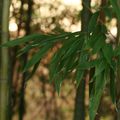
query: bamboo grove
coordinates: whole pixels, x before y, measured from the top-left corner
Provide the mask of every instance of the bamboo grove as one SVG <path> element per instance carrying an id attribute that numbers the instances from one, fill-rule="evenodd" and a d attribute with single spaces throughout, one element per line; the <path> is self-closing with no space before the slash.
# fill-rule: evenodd
<path id="1" fill-rule="evenodd" d="M 1 45 L 2 49 L 7 49 L 3 47 L 13 47 L 21 45 L 25 46 L 19 49 L 17 56 L 20 58 L 28 54 L 31 49 L 37 48 L 38 51 L 29 59 L 26 59 L 25 65 L 23 69 L 23 74 L 27 72 L 32 68 L 31 73 L 25 77 L 25 82 L 32 77 L 38 67 L 41 60 L 47 53 L 50 50 L 58 43 L 62 44 L 61 48 L 54 53 L 50 62 L 49 67 L 49 71 L 50 83 L 54 83 L 57 92 L 60 93 L 60 89 L 65 78 L 67 78 L 72 72 L 74 75 L 74 79 L 78 88 L 84 92 L 84 78 L 88 72 L 90 76 L 89 83 L 89 94 L 90 98 L 89 103 L 89 114 L 90 120 L 94 120 L 98 109 L 102 94 L 107 84 L 109 83 L 109 90 L 112 102 L 115 106 L 118 113 L 118 120 L 120 119 L 120 105 L 119 100 L 117 96 L 119 92 L 117 85 L 119 82 L 120 53 L 119 38 L 120 34 L 118 31 L 118 38 L 114 37 L 116 42 L 114 45 L 111 41 L 107 42 L 111 34 L 105 22 L 104 18 L 113 12 L 115 16 L 111 16 L 116 18 L 118 22 L 118 26 L 119 28 L 120 15 L 120 11 L 119 0 L 108 0 L 105 5 L 101 6 L 94 12 L 91 11 L 90 4 L 91 1 L 87 0 L 82 0 L 83 5 L 83 9 L 81 17 L 82 25 L 82 30 L 77 32 L 70 33 L 66 32 L 59 34 L 41 34 L 39 33 L 27 35 L 21 38 L 16 39 L 8 42 L 4 40 L 5 43 Z M 78 116 L 73 119 L 77 120 L 82 120 L 79 117 L 79 111 L 78 112 Z M 92 70 L 93 74 L 90 74 Z M 4 118 L 0 120 L 5 120 Z"/>

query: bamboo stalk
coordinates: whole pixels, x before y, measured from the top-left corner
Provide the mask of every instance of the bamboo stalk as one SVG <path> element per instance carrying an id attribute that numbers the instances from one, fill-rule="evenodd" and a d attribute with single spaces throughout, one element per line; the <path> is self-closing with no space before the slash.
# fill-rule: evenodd
<path id="1" fill-rule="evenodd" d="M 19 100 L 20 98 L 19 109 L 19 120 L 23 120 L 24 119 L 25 109 L 25 97 L 24 99 L 25 95 L 25 86 L 27 74 L 27 72 L 25 72 L 22 77 L 21 87 L 20 92 L 20 96 Z M 27 16 L 26 14 L 27 18 L 27 21 L 26 19 L 25 25 L 26 35 L 29 35 L 31 31 L 30 27 L 31 19 L 32 15 L 31 17 L 32 13 L 33 0 L 28 0 L 28 5 Z M 27 58 L 28 54 L 24 54 L 23 59 L 24 57 L 23 61 L 23 65 L 24 67 L 27 61 Z M 24 4 L 24 0 L 22 0 L 22 4 Z M 22 13 L 22 8 L 21 11 Z"/>
<path id="2" fill-rule="evenodd" d="M 1 48 L 1 54 L 0 63 L 1 61 L 0 65 L 1 63 L 0 67 L 1 65 L 0 72 L 0 120 L 6 120 L 10 119 L 8 117 L 8 110 L 9 106 L 8 108 L 9 100 L 9 84 L 8 69 L 8 59 L 9 61 L 8 49 L 6 48 Z M 1 38 L 1 43 L 4 43 L 8 41 L 9 34 L 8 30 L 9 16 L 9 10 L 10 0 L 2 0 L 4 1 L 0 1 L 1 3 L 0 2 L 1 6 L 0 10 L 1 8 L 2 12 L 1 10 L 2 13 L 0 17 L 2 18 L 0 18 L 1 20 L 1 30 L 0 34 Z"/>
<path id="3" fill-rule="evenodd" d="M 83 79 L 80 84 L 76 92 L 75 105 L 74 116 L 74 120 L 85 120 L 85 86 L 86 82 L 85 84 L 85 79 Z M 90 18 L 90 6 L 91 0 L 82 0 L 82 4 L 83 8 L 81 16 L 81 27 L 82 31 L 87 32 L 88 32 L 88 25 Z"/>

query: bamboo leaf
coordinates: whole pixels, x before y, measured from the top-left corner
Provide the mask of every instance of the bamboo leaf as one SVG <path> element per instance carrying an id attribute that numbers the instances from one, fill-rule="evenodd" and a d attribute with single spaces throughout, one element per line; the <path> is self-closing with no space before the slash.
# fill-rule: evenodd
<path id="1" fill-rule="evenodd" d="M 40 58 L 44 58 L 43 57 L 48 50 L 52 47 L 52 44 L 49 45 L 42 48 L 34 55 L 32 57 L 27 63 L 23 71 L 24 72 L 29 69 L 29 68 L 35 64 L 39 61 L 42 59 Z"/>
<path id="2" fill-rule="evenodd" d="M 84 73 L 85 70 L 82 70 L 81 67 L 83 63 L 83 62 L 87 60 L 87 54 L 82 53 L 80 56 L 78 63 L 78 65 L 76 71 L 76 79 L 75 77 L 77 84 L 78 87 L 83 77 Z"/>
<path id="3" fill-rule="evenodd" d="M 35 42 L 36 41 L 38 43 L 44 45 L 49 43 L 47 42 L 55 42 L 63 40 L 67 38 L 68 37 L 74 36 L 75 38 L 75 36 L 80 34 L 79 30 L 78 32 L 70 33 L 63 33 L 58 35 L 52 34 L 47 35 L 41 34 L 34 34 L 30 35 L 20 38 L 8 41 L 8 42 L 1 45 L 0 46 L 1 47 L 13 47 L 18 45 L 23 44 L 27 42 L 31 42 L 29 41 Z M 82 32 L 81 34 L 83 34 Z"/>
<path id="4" fill-rule="evenodd" d="M 30 72 L 26 78 L 26 82 L 27 81 L 33 76 L 37 69 L 39 65 L 40 61 L 36 63 L 33 68 L 31 72 Z"/>
<path id="5" fill-rule="evenodd" d="M 54 83 L 55 81 L 55 88 L 59 96 L 60 93 L 60 90 L 63 79 L 61 75 L 60 77 L 59 74 L 55 79 Z"/>
<path id="6" fill-rule="evenodd" d="M 115 11 L 116 14 L 120 22 L 120 10 L 119 3 L 116 3 L 119 1 L 115 0 L 110 0 L 112 6 L 114 11 Z"/>
<path id="7" fill-rule="evenodd" d="M 100 34 L 102 35 L 95 41 L 93 48 L 93 53 L 97 53 L 104 45 L 105 44 L 106 36 L 104 34 Z"/>
<path id="8" fill-rule="evenodd" d="M 84 76 L 84 72 L 86 71 L 82 70 L 78 70 L 77 73 L 76 77 L 77 87 L 78 87 L 81 81 Z"/>
<path id="9" fill-rule="evenodd" d="M 94 120 L 96 115 L 97 111 L 99 105 L 103 90 L 104 90 L 105 84 L 105 75 L 103 71 L 102 73 L 97 76 L 96 75 L 95 84 L 95 92 L 94 93 L 90 95 L 90 101 L 89 112 L 90 120 Z"/>
<path id="10" fill-rule="evenodd" d="M 94 77 L 98 76 L 100 74 L 104 71 L 106 65 L 105 64 L 103 60 L 99 60 L 101 61 L 98 61 L 98 63 L 95 68 L 95 72 Z"/>
<path id="11" fill-rule="evenodd" d="M 30 45 L 26 45 L 26 46 L 20 49 L 17 54 L 18 57 L 28 52 L 32 49 L 38 46 L 37 44 L 36 46 Z"/>
<path id="12" fill-rule="evenodd" d="M 95 12 L 92 16 L 89 23 L 88 27 L 88 31 L 91 32 L 94 30 L 97 24 L 97 20 L 99 16 L 99 12 Z"/>
<path id="13" fill-rule="evenodd" d="M 58 70 L 58 65 L 59 67 L 62 56 L 64 56 L 65 52 L 68 48 L 71 43 L 73 43 L 73 41 L 69 40 L 71 41 L 67 41 L 65 45 L 64 43 L 64 46 L 57 51 L 52 58 L 51 62 L 50 63 L 49 70 L 50 68 L 50 74 L 51 82 L 54 78 L 54 76 L 61 70 Z M 69 46 L 66 46 L 67 45 Z"/>
<path id="14" fill-rule="evenodd" d="M 113 52 L 115 53 L 113 53 L 115 57 L 116 56 L 119 56 L 120 54 L 120 46 L 118 46 L 118 48 L 117 46 Z"/>
<path id="15" fill-rule="evenodd" d="M 93 48 L 95 45 L 96 41 L 97 41 L 101 38 L 102 34 L 101 33 L 95 34 L 97 33 L 93 33 L 90 37 L 88 42 L 87 40 L 87 45 L 91 48 Z"/>
<path id="16" fill-rule="evenodd" d="M 14 40 L 10 40 L 10 41 L 1 45 L 0 46 L 1 47 L 12 47 L 25 43 L 35 39 L 40 40 L 38 39 L 43 39 L 47 37 L 46 35 L 37 34 L 34 34 L 30 35 L 20 38 Z"/>
<path id="17" fill-rule="evenodd" d="M 79 37 L 77 38 L 73 36 L 71 36 L 71 38 L 67 41 L 65 41 L 62 47 L 56 52 L 52 58 L 51 62 L 50 63 L 50 76 L 51 80 L 55 78 L 53 77 L 57 75 L 55 74 L 58 74 L 62 69 L 66 69 L 67 71 L 67 65 L 66 65 L 70 56 L 73 55 L 73 52 L 75 57 L 76 55 L 77 49 L 79 48 L 78 46 L 81 41 L 80 41 Z M 72 60 L 71 62 L 73 62 Z"/>
<path id="18" fill-rule="evenodd" d="M 103 10 L 106 16 L 110 19 L 112 19 L 113 15 L 112 17 L 113 13 L 113 9 L 111 7 L 107 6 L 104 8 L 103 9 Z"/>
<path id="19" fill-rule="evenodd" d="M 102 50 L 103 52 L 103 54 L 108 64 L 111 65 L 112 59 L 113 53 L 114 55 L 112 45 L 106 44 L 105 44 Z"/>
<path id="20" fill-rule="evenodd" d="M 110 95 L 112 99 L 112 101 L 115 105 L 116 101 L 116 93 L 115 80 L 115 75 L 113 69 L 110 69 Z"/>

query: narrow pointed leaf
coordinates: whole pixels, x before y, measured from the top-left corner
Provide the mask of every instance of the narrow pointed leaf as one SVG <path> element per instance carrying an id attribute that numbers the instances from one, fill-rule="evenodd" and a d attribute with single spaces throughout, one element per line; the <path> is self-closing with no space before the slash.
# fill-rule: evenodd
<path id="1" fill-rule="evenodd" d="M 27 81 L 33 76 L 36 71 L 38 67 L 40 62 L 37 62 L 34 66 L 32 70 L 28 75 L 26 78 L 26 82 Z"/>
<path id="2" fill-rule="evenodd" d="M 116 101 L 116 92 L 115 79 L 115 75 L 113 69 L 110 69 L 110 95 L 112 99 L 112 101 L 115 105 Z"/>
<path id="3" fill-rule="evenodd" d="M 46 39 L 46 35 L 37 34 L 33 34 L 31 35 L 30 35 L 20 38 L 13 40 L 8 41 L 10 42 L 5 43 L 0 46 L 1 48 L 2 46 L 5 47 L 3 46 L 10 47 L 16 46 L 30 41 L 31 41 L 35 39 L 39 39 L 38 40 L 42 38 L 43 40 L 45 36 Z"/>
<path id="4" fill-rule="evenodd" d="M 98 61 L 98 63 L 95 68 L 95 72 L 94 77 L 98 76 L 100 74 L 104 71 L 105 67 L 105 64 L 103 60 L 99 60 L 101 61 Z"/>
<path id="5" fill-rule="evenodd" d="M 104 45 L 103 50 L 102 48 L 103 54 L 108 64 L 111 65 L 112 59 L 113 53 L 114 55 L 112 45 L 106 45 L 108 44 Z"/>
<path id="6" fill-rule="evenodd" d="M 118 0 L 110 0 L 112 6 L 114 11 L 115 11 L 116 14 L 120 22 L 120 9 L 119 5 L 120 3 L 118 3 Z"/>
<path id="7" fill-rule="evenodd" d="M 89 112 L 90 120 L 94 120 L 96 115 L 97 111 L 99 105 L 103 90 L 104 90 L 105 84 L 105 76 L 103 71 L 102 73 L 97 76 L 96 75 L 95 84 L 95 92 L 94 93 L 90 95 L 90 101 Z"/>
<path id="8" fill-rule="evenodd" d="M 83 77 L 85 70 L 82 70 L 81 67 L 83 65 L 83 61 L 86 61 L 87 59 L 87 55 L 83 53 L 80 55 L 80 56 L 78 65 L 76 71 L 76 79 L 77 85 L 78 87 Z"/>
<path id="9" fill-rule="evenodd" d="M 95 12 L 92 16 L 89 23 L 88 28 L 89 32 L 92 32 L 95 28 L 97 23 L 98 15 L 99 17 L 99 12 Z"/>
<path id="10" fill-rule="evenodd" d="M 104 34 L 100 34 L 102 35 L 95 41 L 93 48 L 93 53 L 97 53 L 104 45 L 105 44 L 106 36 Z"/>
<path id="11" fill-rule="evenodd" d="M 47 46 L 46 46 L 42 48 L 34 55 L 32 57 L 27 63 L 23 71 L 25 72 L 27 70 L 32 66 L 37 63 L 37 62 L 41 60 L 42 57 L 43 59 L 43 57 L 46 53 L 52 46 L 53 45 L 49 45 Z"/>

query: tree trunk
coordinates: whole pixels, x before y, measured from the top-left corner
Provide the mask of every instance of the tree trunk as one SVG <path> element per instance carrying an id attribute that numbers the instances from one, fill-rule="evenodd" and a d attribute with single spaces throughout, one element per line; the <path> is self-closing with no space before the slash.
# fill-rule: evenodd
<path id="1" fill-rule="evenodd" d="M 78 88 L 76 93 L 75 104 L 74 119 L 75 120 L 85 120 L 85 80 L 82 80 Z M 90 6 L 91 0 L 82 0 L 83 10 L 82 9 L 81 20 L 81 25 L 82 31 L 87 33 L 88 29 L 88 27 L 87 29 L 90 18 Z"/>
<path id="2" fill-rule="evenodd" d="M 10 86 L 10 82 L 8 70 L 9 68 L 9 58 L 8 49 L 6 48 L 0 48 L 0 53 L 1 51 L 0 56 L 0 120 L 7 120 L 9 119 L 8 114 L 9 116 L 9 102 L 10 100 L 9 101 L 10 90 L 9 92 Z M 8 41 L 9 31 L 8 33 L 9 17 L 9 12 L 10 0 L 0 0 L 0 29 L 1 27 L 0 36 L 0 42 L 3 43 L 7 42 Z"/>

